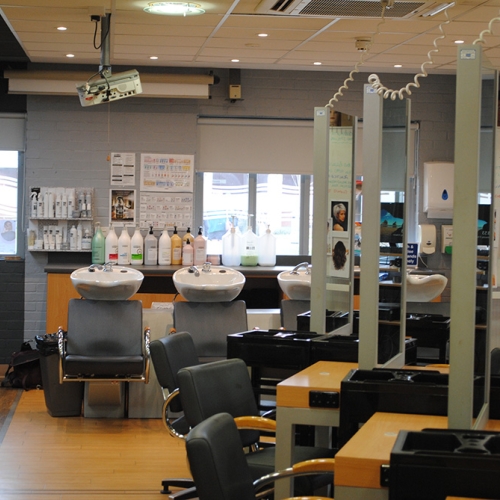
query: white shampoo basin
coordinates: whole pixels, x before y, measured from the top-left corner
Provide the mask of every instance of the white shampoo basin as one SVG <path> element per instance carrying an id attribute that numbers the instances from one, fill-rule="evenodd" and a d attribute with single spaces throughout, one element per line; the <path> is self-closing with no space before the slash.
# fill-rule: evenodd
<path id="1" fill-rule="evenodd" d="M 180 269 L 175 272 L 173 276 L 174 285 L 177 290 L 186 300 L 196 302 L 226 302 L 235 299 L 240 293 L 245 283 L 245 276 L 237 270 L 222 266 L 211 266 L 205 265 L 198 268 L 193 266 Z"/>
<path id="2" fill-rule="evenodd" d="M 302 269 L 293 273 L 289 271 L 282 271 L 277 277 L 279 285 L 284 294 L 286 294 L 291 300 L 310 300 L 311 292 L 311 274 L 304 269 Z"/>
<path id="3" fill-rule="evenodd" d="M 93 266 L 78 269 L 73 272 L 70 277 L 72 283 L 78 293 L 83 297 L 87 299 L 98 300 L 126 300 L 133 296 L 139 289 L 145 276 L 139 271 L 132 268 L 121 266 Z"/>
<path id="4" fill-rule="evenodd" d="M 416 275 L 408 274 L 406 282 L 406 298 L 407 302 L 428 302 L 439 296 L 442 293 L 446 286 L 448 281 L 446 277 L 440 274 L 426 275 Z"/>

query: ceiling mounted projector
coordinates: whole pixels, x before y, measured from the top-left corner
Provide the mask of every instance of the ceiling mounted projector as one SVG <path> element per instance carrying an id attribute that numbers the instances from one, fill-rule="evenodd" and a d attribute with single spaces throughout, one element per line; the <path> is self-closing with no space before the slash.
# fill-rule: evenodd
<path id="1" fill-rule="evenodd" d="M 81 105 L 85 107 L 118 100 L 124 98 L 133 96 L 142 93 L 142 87 L 137 69 L 119 73 L 95 80 L 77 84 L 77 88 Z"/>
<path id="2" fill-rule="evenodd" d="M 81 105 L 85 107 L 110 102 L 143 93 L 138 71 L 134 69 L 112 75 L 110 60 L 110 20 L 111 14 L 107 13 L 105 17 L 95 16 L 91 16 L 91 20 L 96 22 L 96 33 L 97 31 L 97 23 L 101 20 L 101 64 L 98 72 L 87 80 L 87 82 L 79 83 L 76 86 L 79 96 Z M 93 80 L 94 77 L 99 75 L 101 79 Z"/>

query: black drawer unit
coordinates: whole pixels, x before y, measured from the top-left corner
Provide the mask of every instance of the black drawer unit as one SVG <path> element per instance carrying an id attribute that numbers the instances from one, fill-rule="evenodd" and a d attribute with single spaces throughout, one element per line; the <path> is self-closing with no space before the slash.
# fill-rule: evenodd
<path id="1" fill-rule="evenodd" d="M 440 429 L 425 429 L 421 431 L 400 431 L 391 453 L 389 475 L 389 500 L 444 500 L 449 496 L 494 499 L 500 498 L 500 483 L 498 476 L 500 469 L 500 433 L 483 431 Z"/>

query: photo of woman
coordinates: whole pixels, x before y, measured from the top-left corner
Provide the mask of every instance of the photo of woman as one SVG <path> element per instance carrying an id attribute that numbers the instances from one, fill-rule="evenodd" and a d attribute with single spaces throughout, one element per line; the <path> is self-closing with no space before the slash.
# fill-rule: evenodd
<path id="1" fill-rule="evenodd" d="M 347 208 L 348 204 L 347 202 L 332 202 L 331 215 L 333 224 L 332 231 L 348 231 L 348 212 Z"/>
<path id="2" fill-rule="evenodd" d="M 349 240 L 342 238 L 332 238 L 332 261 L 333 267 L 329 268 L 332 276 L 341 277 L 348 277 L 349 273 L 348 259 L 349 251 Z"/>

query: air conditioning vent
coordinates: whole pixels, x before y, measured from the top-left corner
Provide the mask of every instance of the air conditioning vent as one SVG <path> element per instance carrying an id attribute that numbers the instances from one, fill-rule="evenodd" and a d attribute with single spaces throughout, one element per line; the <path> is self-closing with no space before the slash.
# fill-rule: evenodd
<path id="1" fill-rule="evenodd" d="M 314 16 L 319 17 L 323 16 L 337 18 L 355 18 L 359 17 L 368 18 L 379 18 L 381 15 L 381 2 L 376 0 L 267 0 L 262 0 L 255 10 L 259 13 L 304 16 Z M 387 9 L 385 13 L 386 18 L 402 19 L 411 17 L 419 13 L 423 10 L 427 10 L 431 4 L 423 1 L 402 1 L 394 3 L 392 9 Z"/>

